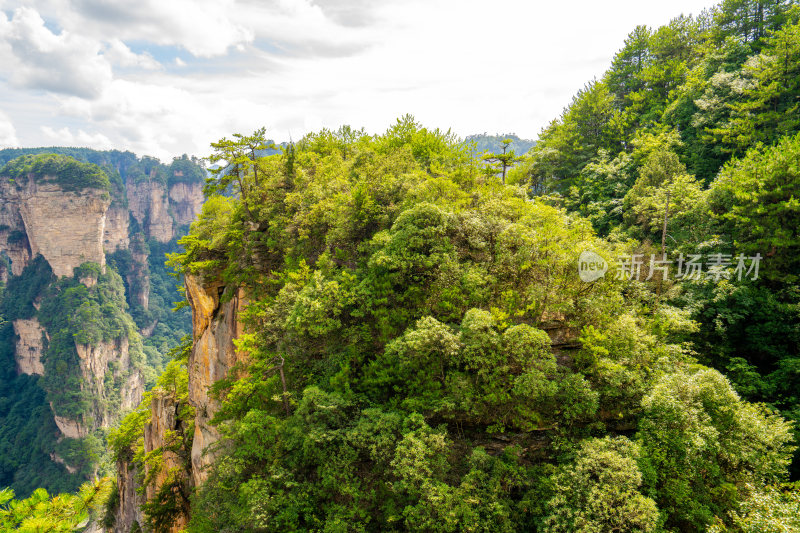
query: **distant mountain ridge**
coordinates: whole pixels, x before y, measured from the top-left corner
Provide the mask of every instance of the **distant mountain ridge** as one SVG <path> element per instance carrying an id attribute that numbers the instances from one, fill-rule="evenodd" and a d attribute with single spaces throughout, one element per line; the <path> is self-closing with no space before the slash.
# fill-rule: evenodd
<path id="1" fill-rule="evenodd" d="M 528 152 L 536 144 L 535 140 L 523 139 L 512 133 L 508 134 L 500 134 L 490 135 L 485 133 L 468 135 L 464 140 L 464 144 L 474 143 L 475 148 L 475 152 L 479 154 L 484 152 L 497 153 L 502 153 L 502 142 L 507 139 L 512 139 L 508 150 L 513 150 L 519 156 Z"/>

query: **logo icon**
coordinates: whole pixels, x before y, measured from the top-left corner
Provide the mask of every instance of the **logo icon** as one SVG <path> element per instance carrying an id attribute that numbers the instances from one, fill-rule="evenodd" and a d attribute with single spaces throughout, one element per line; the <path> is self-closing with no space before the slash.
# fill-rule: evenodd
<path id="1" fill-rule="evenodd" d="M 608 270 L 608 265 L 604 258 L 598 254 L 590 250 L 584 250 L 580 255 L 578 261 L 578 271 L 580 279 L 585 282 L 593 282 L 603 277 Z"/>

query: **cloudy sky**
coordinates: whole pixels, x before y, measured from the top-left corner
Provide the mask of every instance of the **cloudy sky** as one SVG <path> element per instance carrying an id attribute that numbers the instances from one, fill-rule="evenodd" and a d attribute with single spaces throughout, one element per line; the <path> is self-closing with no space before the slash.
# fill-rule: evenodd
<path id="1" fill-rule="evenodd" d="M 208 143 L 235 132 L 248 133 L 263 125 L 275 140 L 297 139 L 307 132 L 347 124 L 382 133 L 398 117 L 409 112 L 427 127 L 451 128 L 457 134 L 513 132 L 532 139 L 556 115 L 585 82 L 602 73 L 635 24 L 657 26 L 680 14 L 696 14 L 715 3 L 709 0 L 604 0 L 556 1 L 508 0 L 494 4 L 469 0 L 125 0 L 0 0 L 0 146 L 43 146 L 60 145 L 126 149 L 167 159 L 180 153 L 208 156 Z"/>

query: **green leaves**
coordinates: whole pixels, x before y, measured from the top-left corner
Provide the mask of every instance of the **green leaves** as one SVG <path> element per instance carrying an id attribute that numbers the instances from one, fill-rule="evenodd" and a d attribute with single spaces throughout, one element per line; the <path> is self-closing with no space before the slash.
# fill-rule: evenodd
<path id="1" fill-rule="evenodd" d="M 109 478 L 103 478 L 93 482 L 84 484 L 76 494 L 63 494 L 51 497 L 44 489 L 36 489 L 31 496 L 23 500 L 13 500 L 14 494 L 10 489 L 0 490 L 0 528 L 6 531 L 37 532 L 72 532 L 92 521 L 99 522 L 101 511 L 112 490 L 115 481 Z"/>
<path id="2" fill-rule="evenodd" d="M 793 449 L 790 425 L 767 409 L 743 402 L 720 373 L 715 370 L 700 368 L 663 376 L 643 400 L 643 413 L 637 438 L 642 446 L 646 475 L 646 484 L 661 508 L 669 512 L 668 524 L 683 528 L 690 527 L 699 528 L 707 526 L 715 514 L 719 515 L 734 504 L 739 496 L 735 490 L 730 494 L 723 488 L 729 485 L 741 487 L 743 483 L 773 483 L 784 478 Z"/>
<path id="3" fill-rule="evenodd" d="M 232 140 L 224 138 L 217 142 L 210 144 L 215 151 L 208 159 L 211 164 L 221 164 L 216 168 L 211 169 L 212 177 L 208 179 L 204 191 L 207 197 L 222 193 L 234 182 L 237 186 L 237 193 L 241 195 L 242 201 L 246 202 L 251 189 L 260 185 L 261 175 L 258 160 L 267 155 L 270 150 L 276 150 L 274 143 L 266 138 L 266 129 L 262 127 L 250 135 L 234 134 Z"/>
<path id="4" fill-rule="evenodd" d="M 654 501 L 641 493 L 642 476 L 637 463 L 641 451 L 638 445 L 624 437 L 606 437 L 602 439 L 590 439 L 583 442 L 574 462 L 563 467 L 554 479 L 554 497 L 547 503 L 550 514 L 546 519 L 544 531 L 551 533 L 618 531 L 655 532 L 659 521 L 658 510 Z"/>
<path id="5" fill-rule="evenodd" d="M 749 151 L 746 157 L 726 166 L 711 186 L 709 193 L 709 207 L 721 230 L 731 236 L 738 250 L 753 256 L 757 252 L 770 259 L 765 262 L 764 276 L 789 282 L 797 281 L 798 262 L 796 258 L 800 252 L 800 200 L 800 167 L 797 162 L 800 157 L 800 134 L 790 138 L 785 138 L 773 148 L 755 148 Z"/>
<path id="6" fill-rule="evenodd" d="M 597 239 L 588 221 L 538 201 L 529 201 L 523 191 L 488 177 L 441 133 L 428 131 L 406 116 L 381 137 L 346 128 L 309 135 L 296 144 L 293 152 L 241 161 L 246 196 L 213 197 L 185 242 L 188 252 L 171 260 L 187 272 L 219 279 L 223 298 L 241 288 L 248 300 L 237 349 L 248 352 L 248 361 L 213 388 L 222 406 L 213 420 L 225 437 L 209 480 L 197 493 L 189 529 L 401 531 L 629 530 L 652 531 L 666 522 L 689 529 L 704 526 L 746 497 L 737 487 L 747 479 L 762 484 L 785 467 L 787 429 L 778 419 L 740 401 L 723 378 L 695 369 L 689 345 L 672 343 L 695 330 L 685 312 L 677 312 L 643 289 L 606 279 L 586 285 L 575 272 L 579 253 L 588 249 L 610 259 L 616 246 Z M 618 208 L 629 191 L 644 230 L 652 232 L 667 190 L 676 227 L 696 230 L 692 214 L 700 188 L 680 161 L 678 137 L 668 126 L 638 135 L 632 154 L 619 153 L 626 123 L 615 107 L 616 95 L 600 82 L 587 88 L 531 161 L 550 177 L 570 166 L 580 171 L 574 206 L 594 212 L 593 220 L 610 226 L 623 218 L 620 210 L 605 218 L 605 206 Z M 679 76 L 689 28 L 679 23 L 650 43 L 651 52 L 676 63 L 659 87 L 668 93 Z M 275 363 L 282 360 L 290 409 L 283 410 L 283 385 L 275 373 Z M 745 426 L 753 427 L 779 444 L 772 448 Z M 638 102 L 653 112 L 665 102 Z M 637 440 L 603 436 L 626 432 Z M 562 157 L 554 149 L 579 151 Z M 233 151 L 235 140 L 218 148 Z"/>

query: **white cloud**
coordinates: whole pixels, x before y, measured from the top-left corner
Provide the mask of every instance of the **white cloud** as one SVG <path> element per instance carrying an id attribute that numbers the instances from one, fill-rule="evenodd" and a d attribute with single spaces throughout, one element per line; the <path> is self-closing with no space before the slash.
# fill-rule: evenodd
<path id="1" fill-rule="evenodd" d="M 112 141 L 105 135 L 101 133 L 90 134 L 79 128 L 78 133 L 73 133 L 69 128 L 64 127 L 57 130 L 48 126 L 42 126 L 41 129 L 45 136 L 52 141 L 53 144 L 59 146 L 82 147 L 90 147 L 100 149 L 109 149 L 114 147 Z"/>
<path id="2" fill-rule="evenodd" d="M 13 147 L 19 146 L 19 141 L 17 137 L 15 128 L 9 117 L 4 112 L 0 111 L 0 148 Z"/>
<path id="3" fill-rule="evenodd" d="M 161 64 L 157 61 L 148 53 L 138 54 L 132 52 L 128 46 L 119 39 L 111 39 L 103 55 L 113 64 L 122 67 L 135 67 L 147 70 L 154 70 L 162 68 Z"/>
<path id="4" fill-rule="evenodd" d="M 310 130 L 347 124 L 381 133 L 401 114 L 413 113 L 425 126 L 451 128 L 461 136 L 477 132 L 512 132 L 531 138 L 562 109 L 585 82 L 602 73 L 635 24 L 661 25 L 682 11 L 697 13 L 714 0 L 675 0 L 669 4 L 619 0 L 565 4 L 508 0 L 500 10 L 475 0 L 391 0 L 379 3 L 360 0 L 188 0 L 129 2 L 98 0 L 25 0 L 31 7 L 18 9 L 10 22 L 3 14 L 4 0 L 0 0 L 0 62 L 18 86 L 49 90 L 52 94 L 29 91 L 16 99 L 36 109 L 12 113 L 19 138 L 27 145 L 51 143 L 57 138 L 113 143 L 113 147 L 164 157 L 183 153 L 208 154 L 210 142 L 235 132 L 248 133 L 263 125 L 276 140 L 296 139 Z M 21 60 L 19 41 L 36 61 L 12 75 Z M 95 68 L 95 85 L 79 84 Z"/>
<path id="5" fill-rule="evenodd" d="M 140 154 L 154 155 L 163 159 L 186 152 L 204 155 L 210 143 L 231 132 L 256 129 L 252 124 L 262 124 L 270 117 L 276 116 L 274 106 L 268 103 L 255 103 L 232 95 L 222 99 L 216 91 L 193 92 L 183 87 L 122 80 L 114 80 L 99 99 L 92 101 L 73 97 L 61 98 L 61 111 L 73 119 L 79 119 L 102 131 L 110 132 L 115 147 L 132 150 Z"/>
<path id="6" fill-rule="evenodd" d="M 6 54 L 10 49 L 11 57 L 5 56 L 12 61 L 5 70 L 10 73 L 11 82 L 18 87 L 38 89 L 90 98 L 98 96 L 112 76 L 110 64 L 100 55 L 100 43 L 65 30 L 57 35 L 50 31 L 37 11 L 27 7 L 22 7 L 15 10 L 12 20 L 4 20 L 0 27 L 2 31 L 0 35 L 6 45 Z"/>
<path id="7" fill-rule="evenodd" d="M 59 11 L 60 19 L 67 24 L 82 24 L 87 33 L 100 40 L 109 35 L 114 35 L 123 40 L 142 40 L 162 45 L 176 45 L 184 48 L 194 55 L 200 57 L 210 57 L 224 54 L 230 47 L 253 40 L 253 32 L 248 26 L 232 20 L 238 9 L 233 0 L 145 0 L 137 2 L 110 2 L 106 0 L 77 0 L 61 3 Z M 256 20 L 248 23 L 255 24 Z"/>

